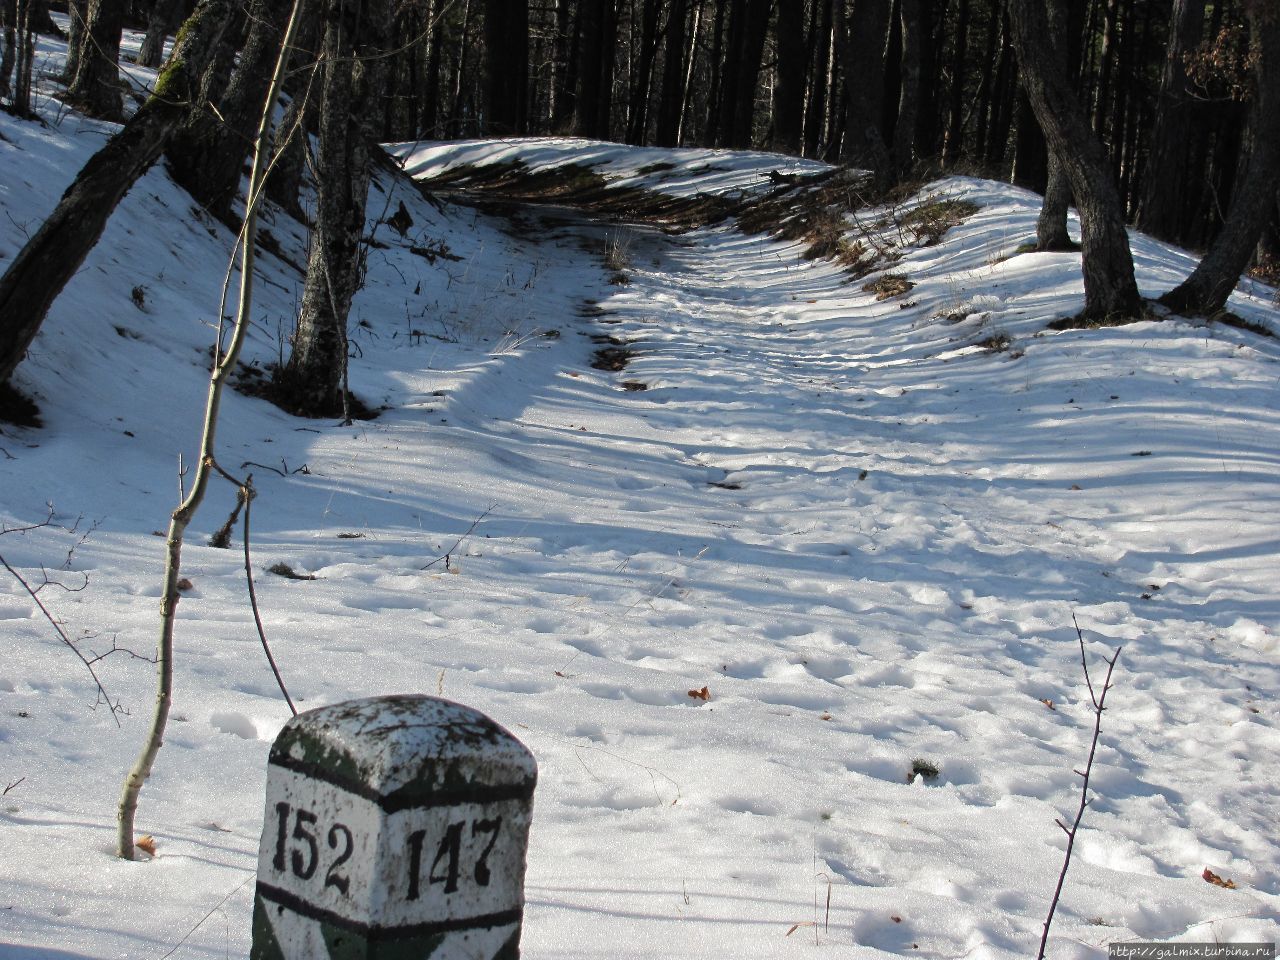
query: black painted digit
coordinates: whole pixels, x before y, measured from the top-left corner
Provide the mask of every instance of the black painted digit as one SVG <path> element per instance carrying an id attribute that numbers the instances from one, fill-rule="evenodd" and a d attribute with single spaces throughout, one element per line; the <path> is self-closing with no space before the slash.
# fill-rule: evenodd
<path id="1" fill-rule="evenodd" d="M 406 899 L 415 901 L 419 896 L 419 880 L 421 868 L 421 859 L 423 842 L 426 834 L 426 830 L 417 830 L 410 834 L 408 839 L 410 851 L 409 860 L 409 881 Z"/>
<path id="2" fill-rule="evenodd" d="M 487 860 L 495 845 L 502 822 L 502 818 L 479 820 L 472 823 L 471 834 L 473 838 L 479 834 L 490 833 L 490 838 L 476 862 L 474 873 L 476 882 L 481 886 L 488 886 L 491 878 L 491 872 L 487 864 Z"/>
<path id="3" fill-rule="evenodd" d="M 345 825 L 338 823 L 329 830 L 327 840 L 330 850 L 337 850 L 340 835 L 345 843 L 342 851 L 326 873 L 325 887 L 333 886 L 345 895 L 349 889 L 349 879 L 336 871 L 351 857 L 353 850 L 353 837 L 351 832 Z"/>
<path id="4" fill-rule="evenodd" d="M 292 834 L 293 838 L 304 842 L 308 851 L 308 858 L 305 863 L 299 850 L 291 851 L 291 864 L 294 875 L 302 879 L 307 880 L 313 876 L 318 865 L 319 852 L 316 836 L 304 829 L 304 823 L 310 826 L 316 824 L 317 816 L 313 813 L 301 809 L 296 811 L 294 827 Z"/>
<path id="5" fill-rule="evenodd" d="M 454 892 L 458 889 L 459 865 L 461 839 L 464 822 L 458 822 L 449 825 L 433 860 L 428 878 L 430 884 L 445 883 L 444 890 L 446 894 Z M 445 857 L 448 857 L 445 874 L 439 876 L 436 871 Z"/>
<path id="6" fill-rule="evenodd" d="M 277 802 L 276 807 L 278 824 L 275 855 L 273 859 L 273 867 L 278 871 L 284 872 L 285 867 L 285 857 L 287 838 L 287 827 L 290 811 L 290 805 L 286 802 Z"/>

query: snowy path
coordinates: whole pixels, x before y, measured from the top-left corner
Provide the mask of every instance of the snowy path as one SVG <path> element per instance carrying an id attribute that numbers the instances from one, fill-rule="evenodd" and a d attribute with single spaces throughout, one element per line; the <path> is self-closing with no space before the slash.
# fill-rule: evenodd
<path id="1" fill-rule="evenodd" d="M 1216 650 L 1217 630 L 1197 607 L 1216 596 L 1214 573 L 1174 559 L 1204 527 L 1180 517 L 1190 506 L 1154 497 L 1170 466 L 1090 480 L 1098 416 L 1071 418 L 1071 404 L 1115 403 L 1104 378 L 1040 385 L 1026 369 L 1007 377 L 1001 356 L 969 355 L 971 370 L 945 368 L 937 340 L 898 320 L 899 308 L 851 291 L 832 267 L 800 264 L 793 250 L 724 230 L 672 240 L 645 228 L 629 228 L 630 283 L 602 301 L 595 329 L 627 344 L 636 357 L 616 376 L 565 372 L 506 425 L 523 449 L 538 449 L 528 492 L 538 514 L 517 528 L 540 592 L 527 627 L 568 647 L 555 675 L 513 684 L 523 711 L 578 717 L 566 740 L 529 735 L 544 754 L 553 810 L 541 839 L 562 854 L 553 877 L 531 861 L 531 902 L 573 912 L 588 908 L 630 918 L 636 956 L 651 956 L 675 935 L 688 955 L 714 955 L 728 927 L 775 923 L 750 955 L 790 955 L 776 932 L 813 915 L 804 905 L 833 882 L 832 929 L 817 939 L 956 957 L 980 949 L 1021 953 L 1035 938 L 1061 852 L 1053 811 L 1067 810 L 1087 743 L 1087 715 L 1071 613 L 1094 636 L 1127 646 L 1067 909 L 1077 939 L 1102 944 L 1117 925 L 1145 937 L 1170 937 L 1204 914 L 1200 868 L 1246 858 L 1270 905 L 1256 935 L 1274 929 L 1277 849 L 1269 827 L 1274 795 L 1253 776 L 1230 777 L 1201 763 L 1223 736 L 1197 722 L 1220 717 L 1240 769 L 1276 748 L 1275 728 L 1250 721 L 1251 683 L 1275 674 L 1274 659 Z M 1240 466 L 1228 485 L 1245 498 L 1268 461 Z M 937 787 L 906 783 L 916 757 L 942 768 Z M 1142 407 L 1123 418 L 1184 424 L 1182 413 Z M 686 692 L 707 685 L 713 698 L 703 705 Z M 645 392 L 621 392 L 620 380 L 646 383 Z M 556 933 L 545 948 L 573 957 Z M 542 946 L 535 908 L 528 943 Z"/>

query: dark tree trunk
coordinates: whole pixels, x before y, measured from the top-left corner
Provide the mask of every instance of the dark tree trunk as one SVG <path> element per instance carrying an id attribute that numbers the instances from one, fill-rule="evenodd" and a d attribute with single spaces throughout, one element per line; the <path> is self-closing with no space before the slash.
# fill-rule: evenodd
<path id="1" fill-rule="evenodd" d="M 1255 7 L 1246 7 L 1257 54 L 1255 70 L 1257 89 L 1250 130 L 1252 143 L 1247 170 L 1234 193 L 1223 229 L 1195 270 L 1182 284 L 1161 298 L 1161 302 L 1178 312 L 1210 315 L 1222 309 L 1244 270 L 1274 210 L 1277 182 L 1280 178 L 1280 16 L 1260 3 Z"/>
<path id="2" fill-rule="evenodd" d="M 654 65 L 659 41 L 658 26 L 662 4 L 660 0 L 645 0 L 642 10 L 642 23 L 638 64 L 631 94 L 631 117 L 628 125 L 627 142 L 641 146 L 646 142 Z"/>
<path id="3" fill-rule="evenodd" d="M 809 43 L 811 69 L 808 82 L 809 100 L 805 116 L 804 145 L 804 156 L 818 157 L 824 144 L 825 122 L 832 93 L 831 86 L 831 56 L 833 41 L 833 7 L 836 0 L 816 0 L 817 8 L 814 12 L 814 24 Z"/>
<path id="4" fill-rule="evenodd" d="M 983 149 L 984 162 L 988 167 L 999 169 L 1003 175 L 1007 168 L 1004 163 L 1012 125 L 1016 86 L 1013 49 L 1006 23 L 1000 31 L 1000 52 L 990 104 L 990 115 L 987 128 L 987 139 Z"/>
<path id="5" fill-rule="evenodd" d="M 557 91 L 551 124 L 554 132 L 566 132 L 571 129 L 576 115 L 578 80 L 581 70 L 580 58 L 581 54 L 582 4 L 578 6 L 575 16 L 570 21 L 569 12 L 569 0 L 559 0 L 557 8 Z"/>
<path id="6" fill-rule="evenodd" d="M 308 133 L 315 128 L 316 104 L 319 97 L 316 62 L 319 51 L 319 18 L 316 14 L 317 0 L 305 0 L 295 35 L 286 89 L 291 99 L 279 124 L 275 129 L 272 147 L 273 157 L 264 188 L 267 197 L 300 222 L 306 219 L 299 200 L 306 161 Z"/>
<path id="7" fill-rule="evenodd" d="M 139 65 L 154 68 L 159 67 L 163 60 L 163 49 L 166 38 L 176 26 L 182 10 L 184 0 L 156 0 L 148 17 L 146 34 L 140 48 L 138 59 Z"/>
<path id="8" fill-rule="evenodd" d="M 239 62 L 215 111 L 194 108 L 165 151 L 170 173 L 210 213 L 237 229 L 232 213 L 232 205 L 239 191 L 243 166 L 259 121 L 291 5 L 291 0 L 254 0 L 248 14 L 249 32 L 239 57 Z"/>
<path id="9" fill-rule="evenodd" d="M 203 0 L 184 26 L 178 44 L 157 81 L 153 94 L 115 136 L 84 165 L 51 214 L 14 259 L 0 281 L 0 382 L 7 381 L 35 336 L 52 303 L 96 243 L 117 203 L 163 152 L 169 138 L 186 113 L 232 13 L 231 0 Z"/>
<path id="10" fill-rule="evenodd" d="M 707 118 L 703 134 L 704 143 L 712 144 L 719 142 L 720 130 L 720 104 L 724 85 L 725 41 L 725 31 L 729 9 L 729 0 L 715 0 L 715 12 L 712 30 L 712 43 L 706 111 Z"/>
<path id="11" fill-rule="evenodd" d="M 719 98 L 715 108 L 717 113 L 715 145 L 724 147 L 732 145 L 736 138 L 735 122 L 738 114 L 736 99 L 739 91 L 739 74 L 742 64 L 747 0 L 730 0 L 728 8 L 727 35 L 723 49 Z"/>
<path id="12" fill-rule="evenodd" d="M 425 66 L 425 77 L 417 127 L 419 136 L 437 140 L 441 135 L 439 124 L 440 88 L 441 65 L 444 33 L 442 10 L 436 2 L 432 0 L 428 10 L 430 30 L 429 50 Z"/>
<path id="13" fill-rule="evenodd" d="M 807 57 L 805 37 L 805 3 L 801 0 L 783 0 L 779 3 L 776 31 L 777 61 L 777 79 L 773 101 L 773 149 L 798 155 L 801 151 L 804 121 L 805 86 L 809 63 Z"/>
<path id="14" fill-rule="evenodd" d="M 840 51 L 845 99 L 845 131 L 841 158 L 847 163 L 871 170 L 882 183 L 889 177 L 890 161 L 882 127 L 884 99 L 884 52 L 889 32 L 891 5 L 890 0 L 856 0 L 851 17 L 847 21 L 839 5 L 845 0 L 838 0 L 836 23 L 837 45 Z"/>
<path id="15" fill-rule="evenodd" d="M 1044 198 L 1037 221 L 1036 250 L 1043 252 L 1066 251 L 1076 249 L 1068 231 L 1068 213 L 1071 200 L 1071 188 L 1065 168 L 1046 144 L 1047 164 Z M 1047 10 L 1052 32 L 1059 39 L 1053 46 L 1051 67 L 1062 72 L 1070 80 L 1075 77 L 1079 64 L 1080 24 L 1073 18 L 1071 8 L 1063 10 L 1063 3 L 1073 4 L 1080 10 L 1077 0 L 1048 0 Z"/>
<path id="16" fill-rule="evenodd" d="M 391 14 L 390 0 L 325 0 L 322 91 L 320 104 L 319 143 L 316 156 L 317 188 L 316 215 L 299 317 L 288 362 L 278 375 L 279 396 L 285 407 L 305 416 L 334 416 L 344 411 L 347 346 L 346 328 L 351 302 L 360 284 L 361 248 L 370 178 L 370 149 L 377 131 L 377 102 L 383 86 L 386 59 L 382 55 L 390 48 Z"/>
<path id="17" fill-rule="evenodd" d="M 123 99 L 118 67 L 120 43 L 126 4 L 125 0 L 89 0 L 88 11 L 75 74 L 67 90 L 67 98 L 87 115 L 102 119 L 118 121 L 123 118 Z"/>
<path id="18" fill-rule="evenodd" d="M 69 24 L 68 29 L 68 36 L 67 57 L 62 77 L 64 83 L 70 83 L 77 71 L 83 43 L 85 22 L 88 12 L 88 0 L 67 0 L 67 8 Z"/>
<path id="19" fill-rule="evenodd" d="M 963 153 L 964 141 L 963 127 L 967 68 L 967 52 L 970 0 L 958 0 L 954 42 L 951 65 L 951 84 L 949 96 L 946 136 L 943 153 L 943 165 L 950 166 L 956 163 Z"/>
<path id="20" fill-rule="evenodd" d="M 668 147 L 678 146 L 680 122 L 684 106 L 684 81 L 686 61 L 686 44 L 688 9 L 688 0 L 672 0 L 665 40 L 663 65 L 655 141 L 659 146 Z"/>
<path id="21" fill-rule="evenodd" d="M 939 137 L 941 115 L 939 53 L 944 37 L 946 0 L 915 0 L 919 3 L 921 28 L 920 35 L 920 91 L 918 96 L 919 106 L 917 113 L 914 150 L 918 161 L 925 160 L 936 161 L 941 152 Z"/>
<path id="22" fill-rule="evenodd" d="M 920 97 L 924 24 L 922 20 L 921 0 L 900 0 L 900 15 L 902 43 L 898 108 L 893 140 L 892 157 L 895 169 L 900 176 L 910 170 L 917 158 L 915 138 L 920 107 Z"/>
<path id="23" fill-rule="evenodd" d="M 1185 55 L 1199 45 L 1204 26 L 1206 0 L 1174 0 L 1154 128 L 1151 137 L 1136 222 L 1139 228 L 1159 238 L 1175 242 L 1183 240 L 1183 212 L 1187 205 L 1190 151 L 1202 104 L 1193 97 L 1186 72 Z"/>
<path id="24" fill-rule="evenodd" d="M 0 0 L 0 20 L 3 24 L 2 48 L 0 48 L 0 97 L 7 97 L 11 91 L 10 78 L 13 73 L 16 55 L 18 31 L 17 26 L 17 0 Z"/>
<path id="25" fill-rule="evenodd" d="M 580 136 L 598 139 L 609 138 L 614 68 L 614 31 L 616 23 L 615 0 L 602 0 L 602 2 L 584 2 L 579 8 L 580 51 L 578 84 L 575 108 L 575 127 Z"/>
<path id="26" fill-rule="evenodd" d="M 1017 99 L 1016 118 L 1015 150 L 1012 182 L 1019 186 L 1042 193 L 1046 191 L 1048 176 L 1048 153 L 1046 144 L 1024 89 L 1020 87 Z"/>
<path id="27" fill-rule="evenodd" d="M 754 145 L 754 125 L 756 98 L 769 19 L 771 0 L 746 0 L 738 63 L 736 86 L 733 97 L 733 134 L 727 145 L 738 148 L 749 148 Z"/>
<path id="28" fill-rule="evenodd" d="M 1049 146 L 1067 173 L 1079 210 L 1082 226 L 1083 270 L 1086 302 L 1083 316 L 1094 320 L 1138 316 L 1142 310 L 1119 195 L 1111 178 L 1105 150 L 1091 131 L 1085 111 L 1074 95 L 1066 72 L 1056 68 L 1050 23 L 1043 0 L 1007 0 L 1008 16 L 1028 94 Z"/>
<path id="29" fill-rule="evenodd" d="M 989 121 L 992 111 L 992 100 L 997 65 L 1000 59 L 1000 9 L 996 4 L 989 7 L 983 51 L 980 57 L 979 70 L 979 81 L 976 97 L 976 128 L 971 155 L 980 161 L 984 159 L 988 140 Z"/>
<path id="30" fill-rule="evenodd" d="M 14 12 L 16 43 L 13 58 L 13 92 L 8 109 L 13 115 L 24 118 L 34 117 L 31 107 L 31 93 L 35 53 L 34 0 L 17 0 Z"/>
<path id="31" fill-rule="evenodd" d="M 485 109 L 486 133 L 492 136 L 524 135 L 528 128 L 528 72 L 529 16 L 528 0 L 485 0 L 484 30 L 486 61 Z"/>

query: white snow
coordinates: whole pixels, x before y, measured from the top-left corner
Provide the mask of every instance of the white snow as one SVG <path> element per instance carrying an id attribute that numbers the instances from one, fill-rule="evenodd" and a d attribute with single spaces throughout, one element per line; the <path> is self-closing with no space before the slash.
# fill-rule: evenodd
<path id="1" fill-rule="evenodd" d="M 1001 184 L 952 177 L 926 192 L 973 200 L 981 210 L 934 247 L 912 248 L 892 268 L 917 284 L 906 296 L 879 302 L 833 264 L 801 259 L 802 246 L 719 227 L 671 237 L 649 227 L 593 224 L 566 211 L 523 210 L 515 223 L 449 203 L 443 213 L 382 177 L 370 201 L 371 221 L 403 200 L 415 222 L 404 240 L 382 225 L 352 317 L 351 386 L 383 415 L 352 426 L 296 419 L 238 393 L 225 400 L 217 456 L 232 473 L 254 473 L 252 558 L 266 631 L 300 708 L 385 693 L 437 693 L 485 712 L 522 739 L 539 761 L 522 952 L 527 958 L 1026 957 L 1035 949 L 1066 841 L 1054 818 L 1073 817 L 1093 723 L 1072 616 L 1083 630 L 1097 685 L 1104 656 L 1123 644 L 1093 772 L 1092 793 L 1050 942 L 1050 957 L 1098 959 L 1117 940 L 1276 941 L 1280 923 L 1277 552 L 1280 548 L 1280 346 L 1248 332 L 1179 320 L 1055 334 L 1044 327 L 1082 305 L 1078 255 L 1009 256 L 1033 231 L 1036 197 Z M 0 800 L 0 959 L 246 957 L 269 745 L 289 715 L 264 660 L 247 605 L 239 529 L 230 551 L 204 545 L 232 509 L 235 489 L 222 482 L 197 517 L 184 554 L 174 717 L 140 809 L 140 830 L 156 837 L 156 858 L 128 863 L 112 857 L 116 801 L 153 701 L 153 665 L 115 653 L 97 666 L 127 712 L 116 721 L 18 582 L 0 576 Z M 38 595 L 85 651 L 150 653 L 157 630 L 163 528 L 178 496 L 177 457 L 194 457 L 218 297 L 233 239 L 155 169 L 129 194 L 96 250 L 57 302 L 15 382 L 39 401 L 46 426 L 0 434 L 0 519 L 7 528 L 41 522 L 51 503 L 58 527 L 0 535 L 0 555 L 34 584 L 55 580 Z M 41 126 L 0 114 L 0 269 L 5 266 L 110 128 L 62 111 L 44 90 Z M 634 182 L 667 153 L 572 141 L 433 144 L 410 156 L 416 172 L 497 158 L 598 163 L 613 181 Z M 288 262 L 264 255 L 247 361 L 275 361 L 291 324 L 302 278 Z M 670 190 L 753 190 L 785 157 L 682 151 Z M 1190 270 L 1190 255 L 1133 235 L 1142 290 L 1155 295 Z M 1231 309 L 1280 331 L 1273 289 L 1245 282 Z M 632 361 L 620 374 L 592 369 L 593 335 L 631 341 Z M 304 229 L 279 215 L 265 225 L 294 264 L 303 262 Z M 609 286 L 605 243 L 626 230 L 630 285 Z M 443 241 L 459 260 L 430 263 L 407 248 Z M 265 572 L 278 562 L 317 579 L 289 580 Z M 724 168 L 709 185 L 690 174 L 702 163 Z M 916 759 L 940 769 L 932 783 L 910 773 Z M 1237 885 L 1226 890 L 1202 879 L 1206 867 Z"/>

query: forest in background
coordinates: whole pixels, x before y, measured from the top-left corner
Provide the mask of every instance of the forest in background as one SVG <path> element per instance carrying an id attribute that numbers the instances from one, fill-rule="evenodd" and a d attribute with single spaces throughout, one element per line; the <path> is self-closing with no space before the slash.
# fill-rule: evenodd
<path id="1" fill-rule="evenodd" d="M 1023 85 L 1007 14 L 995 0 L 504 0 L 399 0 L 390 6 L 392 46 L 377 103 L 377 136 L 386 141 L 527 135 L 574 135 L 641 145 L 755 147 L 838 162 L 891 165 L 897 172 L 963 169 L 1044 192 L 1048 177 L 1048 150 Z M 1249 107 L 1256 93 L 1245 0 L 1062 0 L 1065 67 L 1107 154 L 1128 218 L 1147 233 L 1194 248 L 1205 248 L 1220 227 L 1250 150 Z M 188 0 L 70 0 L 71 31 L 87 20 L 99 51 L 118 56 L 121 27 L 148 30 L 140 61 L 158 67 L 163 40 L 190 13 Z M 39 0 L 3 0 L 4 56 L 0 92 L 8 92 L 21 49 L 15 25 L 52 28 Z M 239 14 L 242 43 L 258 17 L 283 24 L 289 6 L 279 0 L 258 0 Z M 297 47 L 319 53 L 324 0 L 310 0 Z M 91 79 L 80 86 L 89 111 L 108 116 L 119 109 L 95 94 Z M 1259 255 L 1280 254 L 1275 210 Z"/>
<path id="2" fill-rule="evenodd" d="M 122 130 L 81 173 L 54 212 L 0 280 L 0 383 L 7 382 L 59 291 L 95 243 L 113 207 L 148 166 L 163 155 L 171 175 L 209 213 L 235 227 L 243 173 L 274 76 L 287 98 L 269 158 L 265 194 L 313 228 L 306 283 L 288 360 L 273 373 L 274 399 L 288 410 L 315 416 L 350 412 L 345 386 L 346 316 L 361 281 L 361 229 L 377 142 L 559 134 L 656 146 L 756 147 L 829 161 L 869 175 L 845 204 L 944 172 L 967 172 L 1013 182 L 1046 194 L 1035 250 L 1081 250 L 1086 302 L 1081 322 L 1112 323 L 1169 312 L 1218 316 L 1244 269 L 1274 280 L 1280 247 L 1276 184 L 1280 176 L 1280 12 L 1270 0 L 559 0 L 201 0 L 192 11 L 181 0 L 66 0 L 69 52 L 57 97 L 88 116 L 123 122 L 126 94 L 140 101 Z M 0 89 L 12 114 L 31 116 L 34 34 L 59 30 L 44 0 L 5 0 Z M 1136 287 L 1126 225 L 1206 253 L 1193 274 L 1154 304 Z M 127 24 L 146 32 L 135 62 L 160 68 L 168 35 L 182 23 L 153 90 L 122 83 L 121 35 Z M 315 208 L 303 217 L 299 191 L 308 174 L 316 181 Z M 1079 210 L 1079 244 L 1067 231 L 1069 203 Z"/>

